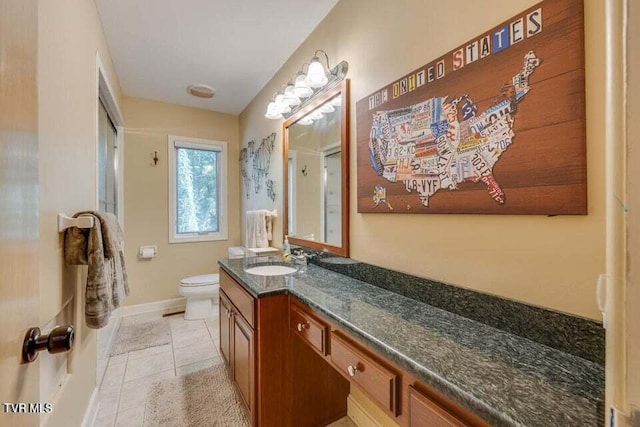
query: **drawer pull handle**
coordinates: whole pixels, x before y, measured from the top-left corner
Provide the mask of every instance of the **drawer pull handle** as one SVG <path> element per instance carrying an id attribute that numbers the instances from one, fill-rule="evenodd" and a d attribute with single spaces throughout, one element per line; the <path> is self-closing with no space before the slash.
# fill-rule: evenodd
<path id="1" fill-rule="evenodd" d="M 356 373 L 358 373 L 359 372 L 358 365 L 349 365 L 347 368 L 347 370 L 349 374 L 351 377 L 355 377 Z"/>
<path id="2" fill-rule="evenodd" d="M 297 324 L 297 329 L 300 333 L 301 332 L 308 327 L 308 323 L 302 323 L 302 322 Z"/>

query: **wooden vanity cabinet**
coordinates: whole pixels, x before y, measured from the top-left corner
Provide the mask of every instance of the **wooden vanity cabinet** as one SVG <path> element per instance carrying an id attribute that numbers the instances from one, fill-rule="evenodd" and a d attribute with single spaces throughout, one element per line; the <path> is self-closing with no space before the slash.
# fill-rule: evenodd
<path id="1" fill-rule="evenodd" d="M 447 411 L 428 396 L 424 394 L 412 386 L 408 386 L 409 414 L 409 427 L 421 427 L 425 426 L 436 427 L 464 427 L 466 424 L 451 413 Z"/>
<path id="2" fill-rule="evenodd" d="M 254 299 L 222 269 L 220 275 L 219 304 L 220 352 L 229 369 L 229 373 L 239 395 L 248 410 L 253 425 L 255 425 L 256 412 L 255 351 L 254 329 L 247 319 L 247 317 L 253 321 L 254 317 Z"/>
<path id="3" fill-rule="evenodd" d="M 250 412 L 254 411 L 255 401 L 255 386 L 254 375 L 255 371 L 254 364 L 254 336 L 253 329 L 241 316 L 233 315 L 233 353 L 232 378 L 237 387 L 240 394 Z"/>
<path id="4" fill-rule="evenodd" d="M 322 356 L 328 355 L 328 347 L 329 325 L 311 313 L 293 300 L 290 307 L 289 327 L 293 334 L 299 337 L 304 341 L 315 351 Z"/>
<path id="5" fill-rule="evenodd" d="M 463 426 L 488 427 L 487 423 L 449 398 L 423 383 L 392 361 L 364 344 L 357 338 L 291 295 L 280 294 L 255 298 L 221 268 L 219 296 L 220 350 L 240 399 L 248 410 L 252 426 L 269 427 L 313 427 L 324 426 L 346 415 L 350 385 L 358 387 L 375 403 L 402 427 L 458 427 Z"/>
<path id="6" fill-rule="evenodd" d="M 437 391 L 422 383 L 395 363 L 363 344 L 356 338 L 299 301 L 295 297 L 291 297 L 290 314 L 291 322 L 290 329 L 299 336 L 301 345 L 305 345 L 329 362 L 333 367 L 338 372 L 353 385 L 357 387 L 402 427 L 459 427 L 463 426 L 488 427 L 487 423 L 480 418 Z M 322 342 L 320 330 L 329 337 L 325 352 L 320 351 L 319 343 Z M 308 326 L 300 328 L 296 325 L 302 322 L 309 322 Z M 323 401 L 319 399 L 318 404 Z"/>
<path id="7" fill-rule="evenodd" d="M 314 427 L 326 425 L 346 414 L 346 402 L 350 385 L 313 349 L 293 336 L 290 330 L 290 295 L 282 294 L 254 298 L 225 271 L 221 268 L 219 296 L 220 350 L 238 394 L 247 408 L 252 426 L 269 427 Z M 314 328 L 301 327 L 311 341 L 326 349 L 328 328 L 318 342 L 318 318 L 299 317 L 298 322 L 313 322 Z"/>
<path id="8" fill-rule="evenodd" d="M 220 342 L 220 353 L 227 364 L 230 364 L 232 360 L 231 353 L 232 320 L 231 322 L 233 310 L 230 302 L 223 292 L 219 292 L 219 320 Z"/>
<path id="9" fill-rule="evenodd" d="M 363 389 L 367 395 L 386 411 L 391 417 L 396 417 L 400 414 L 399 401 L 399 387 L 400 375 L 381 360 L 373 355 L 367 354 L 366 350 L 335 330 L 331 334 L 331 362 L 343 376 Z"/>

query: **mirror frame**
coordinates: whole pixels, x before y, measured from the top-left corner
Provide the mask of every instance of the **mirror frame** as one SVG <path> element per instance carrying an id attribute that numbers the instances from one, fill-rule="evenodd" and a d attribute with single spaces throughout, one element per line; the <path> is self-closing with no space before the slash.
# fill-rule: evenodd
<path id="1" fill-rule="evenodd" d="M 289 199 L 288 188 L 288 155 L 289 151 L 288 128 L 306 115 L 337 95 L 342 93 L 341 120 L 341 141 L 342 201 L 342 214 L 342 246 L 337 246 L 318 241 L 304 239 L 288 235 L 288 241 L 293 244 L 346 257 L 349 257 L 349 206 L 350 200 L 349 196 L 350 176 L 349 172 L 350 164 L 349 147 L 350 149 L 349 134 L 350 101 L 349 94 L 349 80 L 345 79 L 334 87 L 319 95 L 308 104 L 293 115 L 286 119 L 283 125 L 283 161 L 284 207 L 283 234 L 287 237 L 288 229 L 288 203 Z"/>

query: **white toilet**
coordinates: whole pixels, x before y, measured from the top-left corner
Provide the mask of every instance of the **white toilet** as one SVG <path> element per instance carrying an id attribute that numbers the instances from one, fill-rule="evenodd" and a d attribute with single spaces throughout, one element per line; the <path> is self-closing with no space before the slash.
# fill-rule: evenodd
<path id="1" fill-rule="evenodd" d="M 179 288 L 179 294 L 186 298 L 186 305 L 184 317 L 185 320 L 198 320 L 213 317 L 215 312 L 215 307 L 218 302 L 219 274 L 203 274 L 205 275 L 192 276 L 181 280 Z M 229 247 L 227 256 L 231 259 L 245 257 L 245 248 L 241 247 Z"/>

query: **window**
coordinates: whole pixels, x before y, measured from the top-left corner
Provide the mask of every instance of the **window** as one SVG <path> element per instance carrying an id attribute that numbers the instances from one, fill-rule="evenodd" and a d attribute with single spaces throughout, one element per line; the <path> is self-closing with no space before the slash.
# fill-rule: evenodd
<path id="1" fill-rule="evenodd" d="M 168 137 L 169 161 L 169 243 L 227 240 L 226 197 L 226 189 L 227 143 L 222 142 L 174 136 Z"/>

